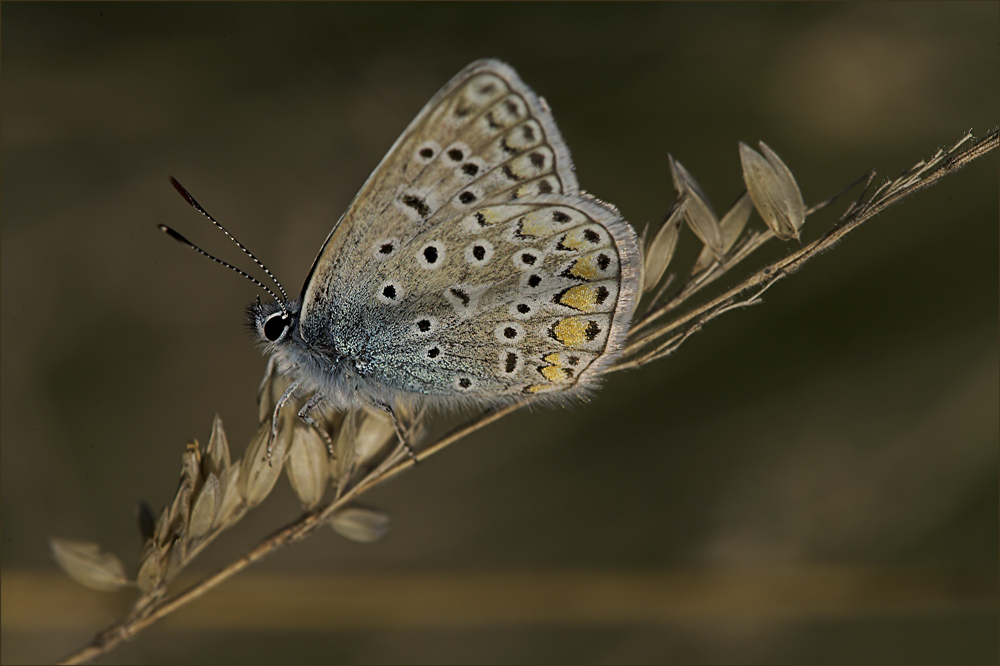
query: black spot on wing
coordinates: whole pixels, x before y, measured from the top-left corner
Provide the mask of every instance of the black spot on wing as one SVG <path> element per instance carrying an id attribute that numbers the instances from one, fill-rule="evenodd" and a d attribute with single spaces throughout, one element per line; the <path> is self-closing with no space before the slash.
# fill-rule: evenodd
<path id="1" fill-rule="evenodd" d="M 404 195 L 401 199 L 402 203 L 412 208 L 422 217 L 427 217 L 430 212 L 430 208 L 422 198 L 412 195 Z"/>

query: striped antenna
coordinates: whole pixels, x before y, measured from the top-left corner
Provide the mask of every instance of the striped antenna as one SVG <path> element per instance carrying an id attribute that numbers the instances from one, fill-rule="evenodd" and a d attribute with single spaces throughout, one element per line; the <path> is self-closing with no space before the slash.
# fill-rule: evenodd
<path id="1" fill-rule="evenodd" d="M 266 291 L 277 302 L 283 313 L 287 316 L 283 301 L 268 287 L 256 278 L 229 263 L 214 256 L 205 251 L 190 241 L 178 232 L 164 224 L 158 224 L 157 227 L 162 231 L 175 240 L 183 244 L 202 255 L 232 270 L 248 279 Z"/>
<path id="2" fill-rule="evenodd" d="M 280 283 L 264 264 L 200 205 L 193 197 L 172 175 L 170 181 L 174 187 L 189 204 L 209 220 L 231 240 L 263 270 L 274 283 L 282 295 L 283 299 L 278 299 L 270 289 L 254 278 L 243 271 L 209 254 L 186 239 L 175 231 L 164 225 L 158 225 L 160 229 L 180 242 L 185 244 L 209 258 L 232 269 L 250 279 L 263 288 L 274 297 L 276 301 L 288 301 L 287 294 Z"/>

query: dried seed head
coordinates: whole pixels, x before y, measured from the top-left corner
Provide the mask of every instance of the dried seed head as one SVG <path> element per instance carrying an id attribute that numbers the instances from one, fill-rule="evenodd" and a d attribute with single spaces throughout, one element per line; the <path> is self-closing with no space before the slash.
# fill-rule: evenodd
<path id="1" fill-rule="evenodd" d="M 723 217 L 719 224 L 723 241 L 722 251 L 725 255 L 730 251 L 745 227 L 753 208 L 753 204 L 748 193 L 744 192 Z M 713 263 L 717 257 L 712 249 L 706 246 L 699 255 L 691 274 L 697 274 Z"/>
<path id="2" fill-rule="evenodd" d="M 723 238 L 723 252 L 729 252 L 746 225 L 753 208 L 752 200 L 747 192 L 744 192 L 730 208 L 719 223 Z"/>
<path id="3" fill-rule="evenodd" d="M 334 442 L 334 455 L 330 460 L 330 475 L 335 484 L 342 484 L 353 470 L 355 463 L 355 442 L 358 429 L 358 422 L 361 417 L 360 410 L 347 410 L 344 421 Z"/>
<path id="4" fill-rule="evenodd" d="M 351 540 L 362 543 L 371 543 L 382 539 L 388 531 L 390 520 L 388 514 L 371 508 L 360 506 L 352 506 L 346 508 L 334 515 L 330 522 L 333 529 L 342 536 Z"/>
<path id="5" fill-rule="evenodd" d="M 293 438 L 286 466 L 287 476 L 294 491 L 305 508 L 310 510 L 319 503 L 325 491 L 330 472 L 329 455 L 325 442 L 313 427 L 300 422 L 295 424 Z"/>
<path id="6" fill-rule="evenodd" d="M 145 595 L 151 594 L 162 585 L 166 577 L 167 559 L 173 547 L 161 548 L 154 545 L 144 550 L 137 576 L 137 584 L 141 592 Z"/>
<path id="7" fill-rule="evenodd" d="M 294 421 L 297 417 L 294 411 L 283 410 L 279 416 L 277 435 L 271 444 L 271 424 L 269 420 L 262 424 L 249 446 L 243 462 L 241 493 L 245 499 L 248 506 L 255 506 L 264 500 L 272 489 L 282 469 L 292 437 Z M 267 455 L 270 443 L 270 457 Z"/>
<path id="8" fill-rule="evenodd" d="M 188 524 L 191 508 L 191 501 L 196 489 L 200 489 L 202 483 L 200 466 L 201 460 L 201 455 L 197 442 L 190 442 L 182 457 L 182 471 L 178 489 L 171 504 L 164 508 L 157 521 L 153 541 L 158 546 L 165 547 L 187 534 Z"/>
<path id="9" fill-rule="evenodd" d="M 671 174 L 677 194 L 680 197 L 690 194 L 708 203 L 708 198 L 704 191 L 700 185 L 679 161 L 676 160 L 672 155 L 668 155 L 669 165 L 671 170 Z M 714 209 L 712 213 L 714 217 Z"/>
<path id="10" fill-rule="evenodd" d="M 162 514 L 157 526 L 156 542 L 162 546 L 184 536 L 187 532 L 188 522 L 190 517 L 191 503 L 194 492 L 202 485 L 201 468 L 201 453 L 197 441 L 188 442 L 187 448 L 182 456 L 182 471 L 179 486 L 172 503 Z"/>
<path id="11" fill-rule="evenodd" d="M 717 255 L 721 255 L 723 245 L 721 231 L 718 221 L 706 201 L 695 196 L 691 196 L 685 207 L 684 216 L 689 226 L 702 241 L 708 247 Z"/>
<path id="12" fill-rule="evenodd" d="M 361 463 L 368 461 L 379 453 L 391 442 L 395 440 L 396 436 L 391 417 L 384 411 L 373 409 L 366 409 L 362 414 L 354 443 L 354 449 L 357 461 Z"/>
<path id="13" fill-rule="evenodd" d="M 221 419 L 217 413 L 213 421 L 212 430 L 203 465 L 206 475 L 210 473 L 219 474 L 230 465 L 230 455 L 228 443 Z"/>
<path id="14" fill-rule="evenodd" d="M 182 455 L 181 485 L 187 484 L 191 489 L 197 488 L 200 484 L 201 480 L 201 458 L 202 458 L 200 446 L 196 439 L 188 443 L 185 451 Z"/>
<path id="15" fill-rule="evenodd" d="M 190 540 L 183 535 L 178 535 L 171 547 L 167 550 L 168 556 L 165 560 L 166 568 L 164 575 L 164 581 L 168 583 L 182 570 L 187 560 L 187 550 Z"/>
<path id="16" fill-rule="evenodd" d="M 242 470 L 242 461 L 238 460 L 220 475 L 219 479 L 221 491 L 221 498 L 217 512 L 216 523 L 219 527 L 229 525 L 231 521 L 240 515 L 239 509 L 245 507 L 244 498 L 242 494 L 242 486 L 240 482 Z"/>
<path id="17" fill-rule="evenodd" d="M 334 448 L 335 455 L 331 462 L 331 475 L 335 483 L 342 484 L 361 466 L 383 452 L 389 442 L 395 441 L 396 436 L 391 417 L 383 411 L 371 408 L 349 410 L 346 414 L 344 421 L 338 433 Z M 397 409 L 405 418 L 410 419 L 409 412 Z"/>
<path id="18" fill-rule="evenodd" d="M 113 554 L 101 551 L 99 545 L 95 543 L 60 539 L 51 539 L 50 544 L 52 553 L 57 563 L 69 577 L 80 584 L 92 589 L 102 591 L 114 591 L 130 584 L 121 561 Z"/>
<path id="19" fill-rule="evenodd" d="M 687 198 L 684 214 L 689 226 L 704 244 L 712 249 L 716 255 L 721 255 L 723 243 L 722 236 L 717 217 L 707 197 L 699 185 L 680 163 L 670 156 L 669 160 L 675 187 L 679 195 Z"/>
<path id="20" fill-rule="evenodd" d="M 688 197 L 682 197 L 673 206 L 645 252 L 644 281 L 644 291 L 649 291 L 659 283 L 674 254 L 682 225 L 684 220 L 684 211 Z"/>
<path id="21" fill-rule="evenodd" d="M 171 520 L 171 511 L 173 503 L 162 510 L 156 524 L 156 528 L 152 542 L 155 545 L 162 546 L 171 542 L 172 538 L 173 524 Z"/>
<path id="22" fill-rule="evenodd" d="M 759 143 L 764 156 L 741 142 L 739 146 L 745 182 L 750 196 L 757 210 L 773 233 L 782 240 L 798 239 L 800 230 L 805 218 L 805 208 L 801 193 L 791 172 L 775 153 L 764 142 Z"/>
<path id="23" fill-rule="evenodd" d="M 209 474 L 192 507 L 189 524 L 187 531 L 189 538 L 195 539 L 200 538 L 209 533 L 215 521 L 220 498 L 220 486 L 218 478 L 213 474 Z"/>

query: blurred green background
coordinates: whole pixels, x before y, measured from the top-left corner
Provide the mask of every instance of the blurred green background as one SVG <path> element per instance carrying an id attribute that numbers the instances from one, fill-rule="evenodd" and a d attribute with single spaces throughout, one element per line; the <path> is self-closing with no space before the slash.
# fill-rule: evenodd
<path id="1" fill-rule="evenodd" d="M 249 263 L 179 198 L 166 179 L 173 174 L 294 292 L 330 228 L 396 137 L 439 87 L 476 57 L 501 57 L 549 102 L 574 157 L 581 187 L 618 206 L 638 229 L 658 222 L 673 200 L 667 154 L 683 162 L 722 212 L 743 189 L 736 143 L 766 141 L 793 170 L 809 205 L 831 195 L 872 167 L 887 178 L 958 139 L 970 127 L 981 136 L 1000 119 L 997 3 L 616 4 L 2 3 L 2 662 L 48 662 L 77 647 L 128 605 L 132 595 L 84 591 L 58 574 L 46 547 L 51 535 L 97 541 L 133 566 L 140 543 L 133 512 L 139 498 L 159 508 L 174 492 L 184 442 L 208 437 L 213 412 L 222 415 L 237 455 L 255 428 L 255 390 L 265 364 L 243 327 L 243 308 L 258 294 L 254 286 L 177 246 L 154 228 L 163 222 L 243 267 Z M 877 218 L 768 293 L 763 305 L 718 319 L 669 359 L 611 379 L 588 405 L 526 411 L 486 429 L 366 497 L 394 517 L 389 538 L 375 546 L 346 542 L 331 531 L 278 554 L 102 659 L 105 663 L 434 662 L 998 662 L 998 216 L 998 159 L 995 153 Z M 618 588 L 580 603 L 627 612 L 587 618 L 533 614 L 492 621 L 490 594 L 450 602 L 447 592 L 471 575 L 502 581 L 511 574 L 580 581 L 663 575 L 718 612 L 698 612 L 664 593 L 666 613 L 643 615 Z M 303 586 L 350 611 L 367 603 L 322 586 L 328 576 L 393 581 L 405 573 L 443 592 L 406 600 L 418 611 L 343 622 L 297 602 Z M 300 513 L 284 479 L 274 495 L 198 561 L 205 572 L 218 568 Z M 844 595 L 847 605 L 768 609 L 768 580 L 788 574 L 805 599 Z M 257 609 L 231 595 L 251 581 L 289 580 L 253 597 Z M 544 605 L 540 585 L 509 586 L 526 609 Z M 807 240 L 829 227 L 845 203 L 807 221 Z M 758 592 L 730 600 L 706 579 Z M 749 263 L 756 267 L 791 250 L 778 242 Z M 688 233 L 676 262 L 691 262 L 698 248 Z M 866 601 L 881 584 L 895 590 L 886 603 Z"/>

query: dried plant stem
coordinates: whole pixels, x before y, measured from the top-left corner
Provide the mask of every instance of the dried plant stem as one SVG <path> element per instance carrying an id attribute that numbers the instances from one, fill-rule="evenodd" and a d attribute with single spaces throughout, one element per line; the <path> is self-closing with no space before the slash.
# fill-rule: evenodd
<path id="1" fill-rule="evenodd" d="M 657 320 L 678 307 L 699 291 L 721 276 L 768 241 L 776 237 L 769 231 L 754 233 L 746 239 L 732 255 L 725 262 L 717 261 L 680 288 L 676 294 L 663 304 L 654 308 L 656 304 L 656 299 L 651 302 L 648 311 L 634 323 L 630 330 L 630 338 L 637 337 L 638 332 L 648 327 Z"/>
<path id="2" fill-rule="evenodd" d="M 705 285 L 696 278 L 680 289 L 678 295 L 644 316 L 631 329 L 628 343 L 619 362 L 608 368 L 606 372 L 638 367 L 672 352 L 690 335 L 710 320 L 732 309 L 752 304 L 773 284 L 798 270 L 806 261 L 826 250 L 863 223 L 904 198 L 928 187 L 998 146 L 998 134 L 995 128 L 977 143 L 962 152 L 943 159 L 973 137 L 968 133 L 950 151 L 940 151 L 926 163 L 922 162 L 895 180 L 882 185 L 866 203 L 855 202 L 836 225 L 821 237 L 788 256 L 759 270 L 739 284 L 706 303 L 679 317 L 642 335 L 637 335 L 653 321 L 669 312 Z M 766 233 L 750 239 L 737 253 L 733 261 L 741 259 L 768 239 Z M 650 352 L 640 355 L 641 350 L 679 328 L 686 332 L 673 336 Z"/>
<path id="3" fill-rule="evenodd" d="M 305 514 L 296 521 L 262 540 L 247 553 L 215 573 L 208 576 L 177 595 L 165 599 L 161 597 L 141 598 L 130 613 L 98 634 L 90 644 L 55 663 L 62 664 L 82 664 L 111 650 L 123 641 L 129 639 L 148 627 L 202 596 L 249 566 L 283 547 L 301 541 L 325 526 L 332 515 L 359 495 L 415 465 L 416 461 L 400 446 L 377 468 L 360 482 L 327 506 Z M 524 403 L 518 403 L 480 414 L 445 434 L 418 452 L 415 460 L 420 461 L 499 419 L 523 407 Z"/>
<path id="4" fill-rule="evenodd" d="M 980 141 L 958 152 L 973 137 L 969 133 L 948 151 L 940 151 L 929 160 L 920 163 L 895 180 L 881 185 L 867 201 L 862 201 L 868 188 L 830 231 L 792 254 L 761 269 L 731 289 L 671 321 L 654 328 L 652 323 L 677 307 L 775 235 L 770 232 L 751 232 L 730 256 L 715 263 L 693 277 L 668 301 L 649 310 L 635 322 L 620 361 L 608 368 L 606 372 L 638 367 L 671 353 L 707 322 L 730 310 L 746 307 L 757 302 L 766 290 L 801 267 L 808 260 L 827 249 L 864 222 L 906 197 L 929 186 L 997 147 L 998 135 L 995 128 Z M 166 598 L 162 591 L 140 597 L 128 614 L 97 635 L 89 644 L 56 663 L 70 664 L 83 663 L 109 651 L 120 643 L 203 595 L 267 555 L 285 546 L 302 540 L 326 525 L 335 514 L 358 496 L 480 429 L 522 408 L 526 403 L 515 403 L 474 417 L 423 447 L 413 456 L 399 444 L 379 465 L 349 486 L 330 503 L 309 513 L 263 540 L 243 556 L 175 596 Z"/>

